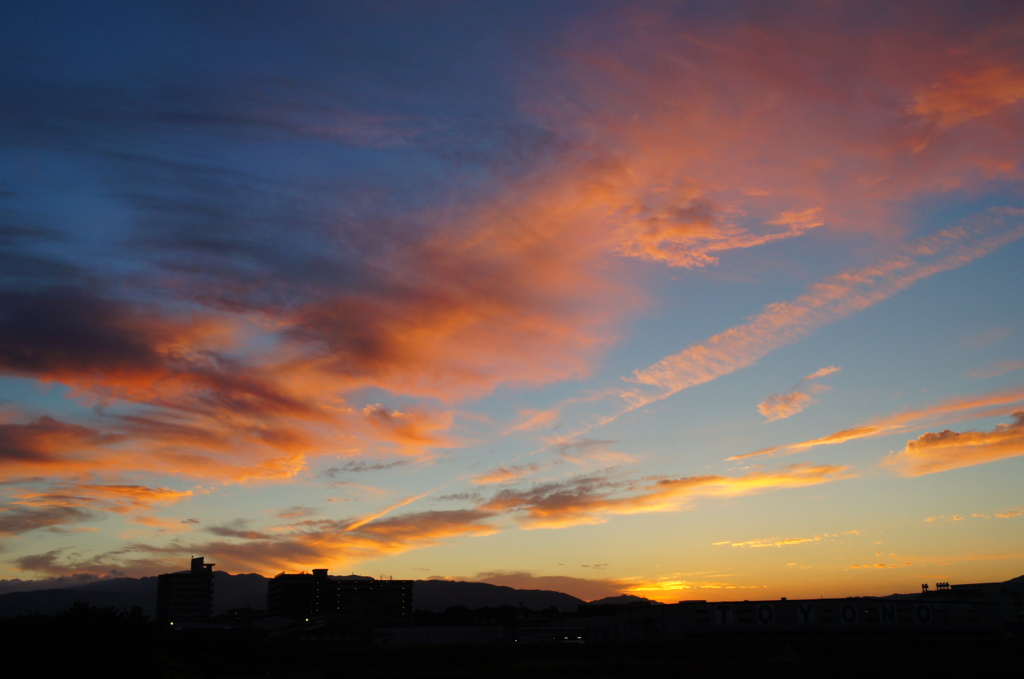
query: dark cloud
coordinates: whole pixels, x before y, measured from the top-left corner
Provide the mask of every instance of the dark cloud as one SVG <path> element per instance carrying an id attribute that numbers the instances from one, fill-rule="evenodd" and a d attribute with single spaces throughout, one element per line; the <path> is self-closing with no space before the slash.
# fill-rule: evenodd
<path id="1" fill-rule="evenodd" d="M 78 288 L 57 288 L 31 292 L 5 290 L 0 308 L 0 370 L 15 374 L 39 376 L 57 375 L 66 372 L 103 375 L 159 371 L 163 362 L 155 350 L 157 328 L 144 322 L 141 315 L 109 298 Z"/>
<path id="2" fill-rule="evenodd" d="M 55 464 L 62 461 L 68 453 L 81 453 L 98 446 L 118 441 L 119 437 L 101 433 L 94 429 L 75 424 L 58 421 L 48 416 L 43 416 L 24 424 L 0 424 L 0 467 L 9 462 L 24 462 L 43 465 Z"/>
<path id="3" fill-rule="evenodd" d="M 251 522 L 244 519 L 237 519 L 229 523 L 220 525 L 208 526 L 205 530 L 215 535 L 222 537 L 227 537 L 242 538 L 248 540 L 265 540 L 269 537 L 264 533 L 249 528 Z"/>
<path id="4" fill-rule="evenodd" d="M 193 345 L 203 320 L 178 317 L 156 309 L 148 309 L 82 288 L 59 288 L 28 292 L 7 290 L 0 308 L 0 370 L 12 374 L 59 380 L 121 395 L 120 391 L 145 392 L 154 382 L 165 381 L 179 388 L 191 388 L 193 398 L 204 406 L 244 413 L 309 414 L 310 406 L 283 394 L 237 361 Z M 174 403 L 163 394 L 153 393 L 143 400 Z"/>
<path id="5" fill-rule="evenodd" d="M 95 575 L 87 573 L 81 573 L 70 575 L 34 580 L 8 579 L 0 581 L 0 595 L 13 592 L 73 588 L 92 583 L 101 578 Z M 52 565 L 52 560 L 48 562 Z M 46 563 L 45 559 L 42 563 Z"/>
<path id="6" fill-rule="evenodd" d="M 612 444 L 617 442 L 613 440 L 603 440 L 586 438 L 582 438 L 577 440 L 559 443 L 555 445 L 555 449 L 561 455 L 570 459 L 593 456 L 595 453 L 600 454 L 606 452 Z"/>
<path id="7" fill-rule="evenodd" d="M 289 519 L 306 518 L 317 515 L 318 511 L 312 507 L 297 506 L 293 506 L 277 511 L 275 516 L 280 519 Z"/>
<path id="8" fill-rule="evenodd" d="M 480 500 L 482 496 L 482 494 L 478 492 L 457 492 L 459 493 L 454 493 L 438 495 L 434 499 L 438 501 L 469 501 L 476 502 Z"/>
<path id="9" fill-rule="evenodd" d="M 387 462 L 373 462 L 361 459 L 350 460 L 341 465 L 337 465 L 327 468 L 318 474 L 332 479 L 342 474 L 357 473 L 386 470 L 410 463 L 409 459 L 400 459 Z"/>
<path id="10" fill-rule="evenodd" d="M 89 558 L 83 558 L 79 553 L 68 553 L 63 549 L 52 550 L 41 554 L 27 555 L 14 560 L 15 566 L 22 571 L 46 574 L 52 576 L 51 581 L 86 581 L 111 577 L 149 577 L 155 574 L 180 570 L 181 564 L 187 562 L 189 551 L 178 546 L 169 548 L 165 551 L 170 555 L 163 558 L 155 558 L 131 556 L 136 552 L 161 554 L 162 550 L 155 550 L 144 545 L 133 544 L 121 549 L 108 552 Z"/>
<path id="11" fill-rule="evenodd" d="M 61 506 L 29 507 L 12 506 L 8 505 L 0 513 L 0 534 L 14 535 L 45 528 L 55 529 L 64 525 L 80 523 L 97 519 L 97 514 L 77 507 Z"/>

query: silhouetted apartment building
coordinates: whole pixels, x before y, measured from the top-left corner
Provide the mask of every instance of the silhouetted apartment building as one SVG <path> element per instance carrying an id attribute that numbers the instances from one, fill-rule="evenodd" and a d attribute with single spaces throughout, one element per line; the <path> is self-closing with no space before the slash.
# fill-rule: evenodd
<path id="1" fill-rule="evenodd" d="M 947 582 L 937 583 L 934 589 L 929 589 L 928 584 L 922 585 L 922 598 L 933 601 L 954 601 L 958 602 L 977 601 L 986 601 L 997 605 L 1003 622 L 1008 625 L 1024 626 L 1024 575 L 1005 582 L 961 584 L 951 584 Z"/>
<path id="2" fill-rule="evenodd" d="M 998 606 L 992 602 L 973 600 L 931 600 L 919 597 L 903 598 L 853 597 L 838 599 L 720 602 L 690 601 L 658 606 L 634 607 L 623 606 L 616 613 L 617 638 L 621 641 L 640 641 L 678 639 L 693 633 L 789 633 L 812 632 L 848 633 L 879 632 L 891 633 L 904 632 L 924 633 L 935 632 L 995 632 L 1002 628 Z"/>
<path id="3" fill-rule="evenodd" d="M 214 578 L 212 569 L 215 564 L 204 564 L 204 557 L 193 557 L 191 561 L 190 570 L 158 575 L 156 617 L 158 622 L 202 621 L 209 620 L 212 615 Z"/>
<path id="4" fill-rule="evenodd" d="M 336 616 L 347 622 L 358 623 L 389 624 L 411 623 L 412 618 L 413 580 L 378 580 L 373 578 L 357 576 L 330 576 L 326 569 L 314 569 L 312 573 L 280 574 L 268 582 L 268 610 L 271 614 L 298 619 L 303 619 L 329 615 Z"/>

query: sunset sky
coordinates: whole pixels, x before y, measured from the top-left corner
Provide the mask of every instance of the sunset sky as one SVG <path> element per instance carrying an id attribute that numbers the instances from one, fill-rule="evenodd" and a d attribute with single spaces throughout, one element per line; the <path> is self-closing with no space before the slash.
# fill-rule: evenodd
<path id="1" fill-rule="evenodd" d="M 1024 573 L 1024 2 L 742 2 L 457 0 L 132 2 L 12 2 L 0 15 L 0 591 L 120 575 L 137 577 L 184 569 L 193 554 L 232 574 L 318 569 L 401 579 L 447 578 L 566 592 L 587 600 L 624 593 L 665 601 L 864 595 L 919 591 L 920 583 L 1003 581 Z"/>

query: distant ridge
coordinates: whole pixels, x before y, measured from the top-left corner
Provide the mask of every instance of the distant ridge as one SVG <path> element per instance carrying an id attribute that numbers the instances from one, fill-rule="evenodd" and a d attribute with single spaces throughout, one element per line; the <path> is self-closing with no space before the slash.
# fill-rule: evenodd
<path id="1" fill-rule="evenodd" d="M 72 580 L 47 581 L 43 584 L 63 586 L 30 590 L 32 581 L 0 581 L 0 586 L 15 587 L 19 590 L 0 594 L 0 618 L 36 613 L 50 615 L 62 613 L 79 601 L 101 608 L 110 607 L 127 610 L 138 605 L 150 618 L 154 615 L 157 577 L 97 579 L 85 582 Z M 588 602 L 561 592 L 544 590 L 523 590 L 485 583 L 441 580 L 418 580 L 414 588 L 414 609 L 440 613 L 455 605 L 472 609 L 508 606 L 538 611 L 554 608 L 561 612 L 573 612 L 581 605 L 595 606 L 610 605 L 661 605 L 655 601 L 631 595 L 621 595 Z M 265 610 L 268 578 L 258 574 L 233 575 L 215 570 L 214 601 L 214 615 L 220 615 L 231 609 L 246 608 Z M 1002 583 L 1012 588 L 1024 586 L 1024 574 Z M 898 596 L 918 596 L 912 593 Z M 363 577 L 350 575 L 343 578 Z"/>
<path id="2" fill-rule="evenodd" d="M 617 596 L 604 598 L 586 603 L 586 605 L 592 606 L 607 605 L 641 604 L 650 605 L 662 605 L 662 603 L 646 598 L 633 595 L 624 594 Z"/>
<path id="3" fill-rule="evenodd" d="M 149 617 L 154 615 L 157 577 L 100 579 L 85 583 L 70 583 L 65 587 L 11 592 L 0 595 L 0 618 L 36 613 L 50 615 L 62 613 L 79 601 L 102 608 L 111 607 L 127 610 L 139 605 Z M 521 590 L 483 583 L 433 580 L 417 581 L 414 588 L 414 609 L 441 613 L 454 605 L 470 608 L 513 606 L 538 611 L 553 607 L 564 612 L 574 611 L 585 601 L 561 592 L 538 590 Z M 221 571 L 214 571 L 214 615 L 219 615 L 231 609 L 246 608 L 261 610 L 266 609 L 267 578 L 257 574 L 232 575 Z M 350 575 L 344 579 L 363 578 Z"/>
<path id="4" fill-rule="evenodd" d="M 463 606 L 470 608 L 510 606 L 517 607 L 522 606 L 535 612 L 553 607 L 564 612 L 576 611 L 577 606 L 586 602 L 573 596 L 559 592 L 544 590 L 522 590 L 484 583 L 438 580 L 416 581 L 414 592 L 414 609 L 441 612 L 452 606 Z"/>

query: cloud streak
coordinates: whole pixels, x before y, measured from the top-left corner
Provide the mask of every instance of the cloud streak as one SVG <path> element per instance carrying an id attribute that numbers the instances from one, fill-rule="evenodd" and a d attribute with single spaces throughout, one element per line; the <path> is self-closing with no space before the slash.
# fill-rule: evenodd
<path id="1" fill-rule="evenodd" d="M 561 528 L 574 525 L 604 523 L 610 515 L 677 511 L 689 508 L 698 499 L 713 497 L 737 497 L 768 491 L 803 487 L 852 478 L 847 466 L 797 464 L 772 472 L 752 471 L 744 475 L 731 477 L 716 475 L 660 479 L 646 482 L 617 479 L 606 474 L 590 474 L 567 481 L 538 484 L 526 490 L 511 489 L 500 491 L 481 506 L 484 510 L 510 514 L 524 528 Z"/>
<path id="2" fill-rule="evenodd" d="M 762 449 L 754 452 L 729 457 L 728 460 L 737 460 L 766 455 L 787 455 L 806 451 L 822 445 L 835 445 L 858 439 L 892 434 L 929 424 L 940 423 L 970 417 L 992 417 L 1016 413 L 1024 399 L 1024 391 L 1017 389 L 990 392 L 983 395 L 953 398 L 925 408 L 911 410 L 877 419 L 860 426 L 835 432 L 823 437 Z"/>
<path id="3" fill-rule="evenodd" d="M 791 301 L 771 304 L 761 313 L 747 321 L 634 373 L 630 380 L 641 387 L 621 394 L 632 410 L 751 365 L 773 351 L 798 341 L 820 327 L 867 308 L 927 277 L 962 266 L 1024 235 L 1024 227 L 1019 219 L 992 215 L 971 226 L 953 228 L 915 241 L 901 248 L 900 254 L 869 266 L 844 272 L 812 286 L 806 293 Z"/>
<path id="4" fill-rule="evenodd" d="M 803 378 L 793 387 L 793 391 L 785 394 L 772 394 L 758 405 L 758 410 L 769 422 L 790 417 L 797 414 L 816 402 L 811 394 L 797 390 L 805 383 L 828 375 L 837 372 L 842 369 L 835 366 L 828 366 L 808 375 Z M 829 389 L 823 385 L 812 385 L 811 391 L 818 392 Z"/>

